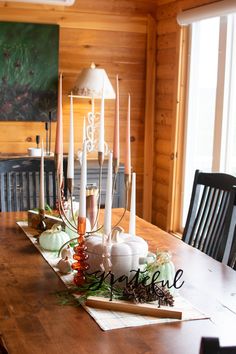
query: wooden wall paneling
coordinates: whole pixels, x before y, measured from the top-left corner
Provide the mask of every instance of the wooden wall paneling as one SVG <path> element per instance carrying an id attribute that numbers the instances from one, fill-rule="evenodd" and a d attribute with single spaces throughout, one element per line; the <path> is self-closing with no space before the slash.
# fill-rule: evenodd
<path id="1" fill-rule="evenodd" d="M 148 14 L 152 13 L 155 14 L 156 0 L 132 0 L 134 1 L 126 0 L 98 0 L 100 1 L 92 0 L 76 0 L 75 5 L 81 11 L 85 12 L 90 11 L 115 13 L 122 14 L 126 13 L 127 14 Z"/>
<path id="2" fill-rule="evenodd" d="M 124 14 L 129 15 L 139 15 L 143 16 L 151 13 L 155 14 L 156 6 L 156 0 L 100 0 L 76 0 L 72 6 L 64 6 L 48 5 L 25 3 L 17 3 L 17 8 L 24 8 L 26 7 L 33 10 L 42 9 L 52 11 L 56 10 L 61 11 L 78 11 L 85 14 L 89 13 L 104 14 L 115 14 L 120 15 Z M 11 7 L 15 8 L 15 3 L 2 2 L 0 6 L 7 7 Z"/>
<path id="3" fill-rule="evenodd" d="M 170 95 L 172 92 L 173 83 L 173 79 L 158 78 L 158 75 L 157 77 L 158 83 L 156 91 L 157 93 L 157 95 Z"/>
<path id="4" fill-rule="evenodd" d="M 144 173 L 143 196 L 143 218 L 151 223 L 152 219 L 152 194 L 153 172 L 153 164 L 154 132 L 155 99 L 156 73 L 156 23 L 154 19 L 150 16 L 148 16 L 147 37 L 147 61 L 146 65 L 147 69 L 146 74 L 146 92 L 145 115 L 145 127 L 144 150 Z"/>
<path id="5" fill-rule="evenodd" d="M 11 21 L 13 17 L 15 22 L 30 22 L 34 21 L 36 23 L 52 23 L 60 25 L 61 28 L 77 28 L 90 30 L 91 29 L 99 30 L 118 31 L 141 33 L 146 33 L 146 18 L 143 16 L 129 16 L 108 14 L 100 14 L 88 13 L 84 14 L 79 12 L 73 11 L 69 8 L 67 8 L 63 11 L 62 9 L 58 8 L 53 9 L 49 7 L 49 9 L 42 8 L 35 10 L 26 6 L 25 8 L 16 7 L 14 8 L 0 4 L 1 11 L 0 16 L 1 21 Z"/>
<path id="6" fill-rule="evenodd" d="M 120 78 L 120 90 L 121 162 L 123 162 L 125 141 L 124 137 L 127 108 L 127 93 L 131 92 L 131 127 L 132 141 L 131 146 L 133 167 L 137 174 L 137 214 L 142 216 L 144 149 L 144 129 L 146 62 L 146 45 L 147 19 L 146 12 L 152 1 L 145 3 L 139 0 L 100 2 L 80 0 L 72 7 L 62 7 L 16 3 L 0 3 L 0 21 L 11 21 L 60 24 L 59 69 L 63 74 L 63 114 L 64 136 L 64 153 L 68 152 L 69 126 L 69 101 L 68 94 L 75 83 L 76 78 L 82 69 L 89 66 L 93 60 L 97 66 L 105 69 L 114 87 L 117 72 Z M 28 147 L 35 146 L 35 134 L 45 136 L 44 124 L 31 122 L 0 122 L 0 154 L 26 154 Z M 83 119 L 90 109 L 90 101 L 86 99 L 74 100 L 75 136 L 76 140 L 75 147 L 76 154 L 81 147 Z M 111 100 L 105 102 L 105 137 L 108 143 L 112 148 L 113 127 L 115 103 Z M 55 123 L 53 123 L 52 140 L 52 151 L 54 150 L 55 138 Z M 116 6 L 116 11 L 109 13 L 108 11 L 112 4 Z M 100 111 L 100 103 L 97 102 L 96 110 Z M 129 7 L 127 11 L 122 10 L 124 6 Z M 82 4 L 82 9 L 77 4 Z M 6 135 L 6 129 L 10 134 Z M 88 158 L 94 158 L 91 154 Z"/>
<path id="7" fill-rule="evenodd" d="M 160 34 L 158 35 L 164 34 L 173 33 L 177 31 L 178 25 L 175 18 L 169 18 L 171 19 L 166 19 L 158 21 L 157 26 L 157 32 Z"/>
<path id="8" fill-rule="evenodd" d="M 173 156 L 172 149 L 172 133 L 174 116 L 173 115 L 173 107 L 175 100 L 174 93 L 176 61 L 176 49 L 177 27 L 175 19 L 175 15 L 177 11 L 178 3 L 173 2 L 163 2 L 157 8 L 157 12 L 156 16 L 157 22 L 157 70 L 156 74 L 157 82 L 156 105 L 155 134 L 155 139 L 154 180 L 155 182 L 153 212 L 153 222 L 162 228 L 167 230 L 167 221 L 170 202 L 169 192 L 171 173 L 171 165 Z M 160 81 L 160 86 L 158 85 Z"/>
<path id="9" fill-rule="evenodd" d="M 174 150 L 176 155 L 173 164 L 173 171 L 172 173 L 173 177 L 170 200 L 175 201 L 170 203 L 169 215 L 169 224 L 168 228 L 171 233 L 182 232 L 180 228 L 182 197 L 181 199 L 182 186 L 183 188 L 182 179 L 183 160 L 184 144 L 185 122 L 184 115 L 185 117 L 186 99 L 187 73 L 188 62 L 187 57 L 189 40 L 188 39 L 189 32 L 187 27 L 182 27 L 180 33 L 179 60 L 178 73 L 177 98 L 176 115 L 175 126 L 173 130 L 174 135 L 172 139 L 173 150 Z"/>

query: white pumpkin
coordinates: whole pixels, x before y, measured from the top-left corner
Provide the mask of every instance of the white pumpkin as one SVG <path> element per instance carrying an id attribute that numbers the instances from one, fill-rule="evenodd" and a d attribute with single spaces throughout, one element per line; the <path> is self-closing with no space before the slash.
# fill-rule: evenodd
<path id="1" fill-rule="evenodd" d="M 58 251 L 63 245 L 64 244 L 70 240 L 70 238 L 62 229 L 61 225 L 57 224 L 54 224 L 52 228 L 43 232 L 40 236 L 39 238 L 39 242 L 40 246 L 46 250 L 53 251 Z"/>
<path id="2" fill-rule="evenodd" d="M 74 252 L 72 248 L 72 247 L 69 246 L 71 245 L 67 245 L 66 247 L 62 249 L 61 253 L 61 257 L 64 258 L 68 257 L 68 259 L 72 259 L 73 257 Z"/>
<path id="3" fill-rule="evenodd" d="M 57 267 L 61 273 L 66 274 L 70 273 L 72 270 L 71 266 L 72 264 L 72 260 L 68 259 L 68 257 L 64 257 L 66 258 L 63 258 L 58 262 Z"/>
<path id="4" fill-rule="evenodd" d="M 86 239 L 85 243 L 87 247 L 87 253 L 89 257 L 87 261 L 90 267 L 87 273 L 91 273 L 101 269 L 101 265 L 103 264 L 106 271 L 109 271 L 109 261 L 111 266 L 110 270 L 114 273 L 115 277 L 119 277 L 122 275 L 126 275 L 130 278 L 135 273 L 129 271 L 133 270 L 137 270 L 140 268 L 144 268 L 142 264 L 146 258 L 148 253 L 148 246 L 147 242 L 140 237 L 131 235 L 126 233 L 120 233 L 114 237 L 111 242 L 112 243 L 108 246 L 107 250 L 110 255 L 108 264 L 104 264 L 104 248 L 102 240 L 102 235 L 96 234 L 90 236 Z"/>

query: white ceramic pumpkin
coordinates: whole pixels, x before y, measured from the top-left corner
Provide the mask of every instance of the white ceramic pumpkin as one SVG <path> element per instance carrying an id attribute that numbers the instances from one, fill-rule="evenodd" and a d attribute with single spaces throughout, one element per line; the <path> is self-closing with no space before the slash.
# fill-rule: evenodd
<path id="1" fill-rule="evenodd" d="M 61 225 L 57 224 L 54 224 L 52 228 L 43 232 L 40 236 L 39 238 L 39 242 L 40 246 L 46 250 L 53 251 L 58 251 L 62 246 L 64 244 L 70 240 L 70 238 L 62 229 Z"/>
<path id="2" fill-rule="evenodd" d="M 61 253 L 61 257 L 64 258 L 68 257 L 70 259 L 74 258 L 73 257 L 74 252 L 72 247 L 69 246 L 71 245 L 68 245 L 62 249 Z"/>
<path id="3" fill-rule="evenodd" d="M 147 242 L 140 237 L 131 235 L 126 233 L 120 233 L 114 237 L 113 236 L 111 243 L 108 247 L 107 250 L 110 255 L 109 259 L 112 273 L 114 273 L 115 277 L 118 277 L 122 275 L 126 275 L 130 278 L 135 273 L 129 271 L 133 270 L 138 270 L 139 268 L 143 268 L 143 264 L 147 260 L 148 252 L 148 246 Z M 95 234 L 88 237 L 85 242 L 87 247 L 87 251 L 86 251 L 89 256 L 88 261 L 90 267 L 88 271 L 90 273 L 94 272 L 101 269 L 102 263 L 105 267 L 105 271 L 109 271 L 109 267 L 104 264 L 104 248 L 102 240 L 102 235 Z"/>
<path id="4" fill-rule="evenodd" d="M 67 257 L 61 259 L 60 260 L 57 265 L 57 267 L 61 273 L 66 274 L 70 273 L 72 270 L 71 266 L 72 262 L 72 260 Z"/>

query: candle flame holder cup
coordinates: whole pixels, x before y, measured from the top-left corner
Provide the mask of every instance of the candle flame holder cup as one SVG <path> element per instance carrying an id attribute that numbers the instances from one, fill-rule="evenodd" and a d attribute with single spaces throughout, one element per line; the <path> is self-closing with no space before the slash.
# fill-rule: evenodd
<path id="1" fill-rule="evenodd" d="M 96 186 L 90 185 L 92 186 L 88 186 L 86 192 L 86 214 L 88 219 L 89 219 L 91 227 L 91 231 L 97 228 L 97 224 L 98 206 L 98 189 Z"/>

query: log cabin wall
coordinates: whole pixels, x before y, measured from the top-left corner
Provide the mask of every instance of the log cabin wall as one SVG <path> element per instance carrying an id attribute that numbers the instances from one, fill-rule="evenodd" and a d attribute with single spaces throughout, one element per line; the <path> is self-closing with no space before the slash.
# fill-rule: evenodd
<path id="1" fill-rule="evenodd" d="M 82 68 L 89 67 L 92 62 L 106 70 L 114 88 L 116 73 L 120 78 L 120 107 L 121 163 L 124 159 L 125 124 L 127 107 L 127 94 L 131 92 L 131 106 L 132 162 L 133 168 L 137 173 L 137 214 L 142 215 L 143 154 L 144 134 L 145 92 L 147 20 L 147 14 L 155 13 L 155 1 L 125 0 L 121 1 L 89 0 L 77 0 L 74 5 L 69 7 L 25 4 L 21 3 L 0 3 L 0 21 L 60 24 L 59 59 L 59 69 L 63 74 L 63 108 L 64 130 L 64 152 L 68 152 L 69 120 L 69 101 L 68 94 Z M 28 147 L 35 146 L 35 134 L 44 135 L 44 122 L 0 122 L 0 154 L 26 154 Z M 90 109 L 90 102 L 85 99 L 75 99 L 74 104 L 75 146 L 76 151 L 81 148 L 83 117 Z M 108 144 L 112 148 L 115 101 L 105 101 L 105 138 Z M 55 124 L 53 122 L 52 139 L 52 146 L 54 150 Z M 96 108 L 99 112 L 99 104 Z"/>
<path id="2" fill-rule="evenodd" d="M 178 12 L 199 6 L 215 2 L 217 0 L 157 0 L 156 20 L 157 22 L 157 55 L 156 59 L 157 65 L 156 70 L 157 74 L 156 91 L 156 110 L 155 121 L 154 144 L 153 205 L 152 219 L 153 223 L 166 230 L 170 230 L 171 208 L 172 192 L 174 173 L 174 169 L 177 158 L 181 158 L 178 154 L 176 146 L 176 134 L 177 130 L 176 121 L 177 106 L 178 104 L 177 93 L 180 41 L 180 28 L 176 21 L 176 16 Z"/>

